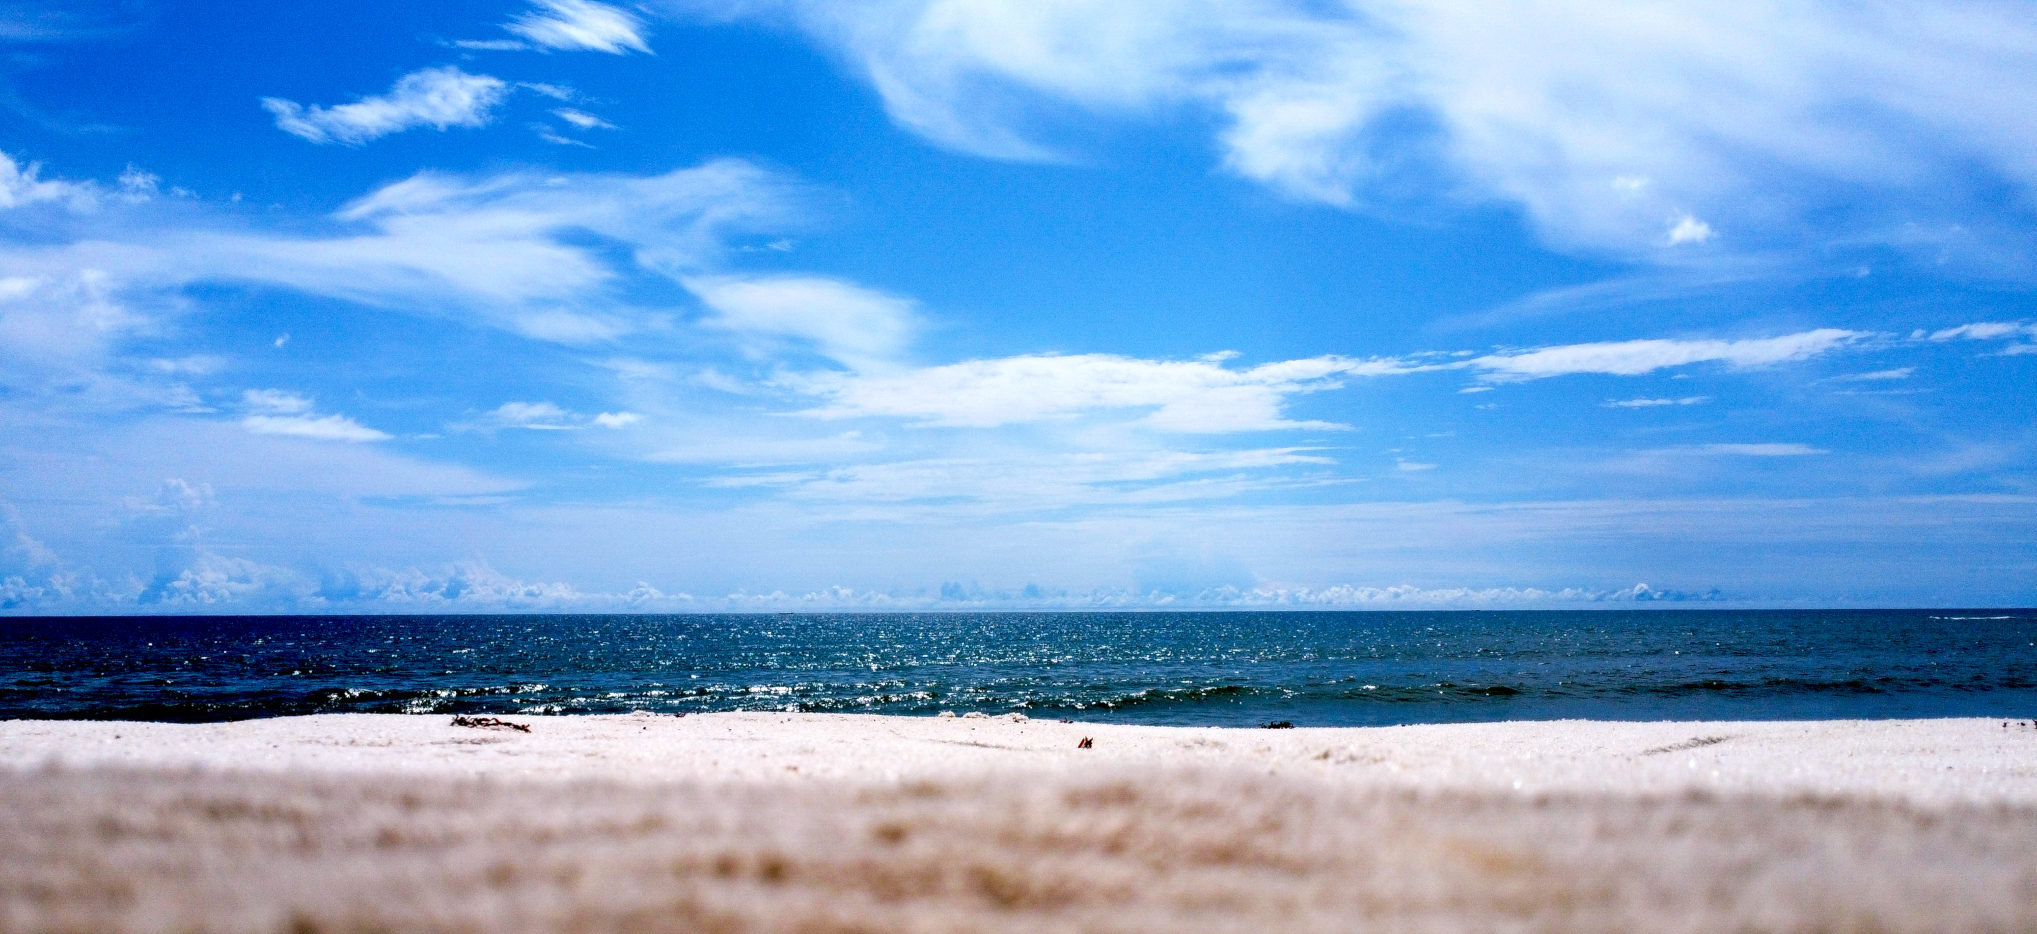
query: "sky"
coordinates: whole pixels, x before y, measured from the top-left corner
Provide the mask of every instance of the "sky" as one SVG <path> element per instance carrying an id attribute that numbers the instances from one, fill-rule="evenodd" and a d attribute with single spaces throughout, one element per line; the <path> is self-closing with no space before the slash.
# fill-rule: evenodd
<path id="1" fill-rule="evenodd" d="M 1677 2 L 1328 0 L 465 0 L 331 4 L 6 0 L 0 3 L 0 611 L 12 614 L 1251 608 L 2037 606 L 2037 22 L 2025 3 L 1960 0 Z"/>

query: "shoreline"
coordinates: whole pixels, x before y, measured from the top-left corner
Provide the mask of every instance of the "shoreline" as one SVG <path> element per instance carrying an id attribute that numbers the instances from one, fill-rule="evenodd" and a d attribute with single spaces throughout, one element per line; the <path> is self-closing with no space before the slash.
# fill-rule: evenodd
<path id="1" fill-rule="evenodd" d="M 511 780 L 734 784 L 830 781 L 864 784 L 1010 774 L 1071 775 L 1099 768 L 1241 770 L 1363 788 L 1525 793 L 1818 795 L 1896 800 L 1922 805 L 1951 803 L 2037 805 L 2037 722 L 1986 719 L 1765 721 L 1540 721 L 1278 729 L 1128 725 L 1032 719 L 749 712 L 503 717 L 530 730 L 455 727 L 450 715 L 333 714 L 196 724 L 131 721 L 0 721 L 0 770 L 103 767 L 472 777 Z"/>
<path id="2" fill-rule="evenodd" d="M 452 726 L 452 716 L 346 714 L 191 725 L 105 721 L 0 721 L 0 930 L 15 931 L 1037 931 L 1611 931 L 1989 931 L 2037 929 L 2037 727 L 1976 720 L 1649 723 L 1580 721 L 1277 730 L 1106 725 L 1035 720 L 749 713 L 501 718 L 532 729 Z"/>

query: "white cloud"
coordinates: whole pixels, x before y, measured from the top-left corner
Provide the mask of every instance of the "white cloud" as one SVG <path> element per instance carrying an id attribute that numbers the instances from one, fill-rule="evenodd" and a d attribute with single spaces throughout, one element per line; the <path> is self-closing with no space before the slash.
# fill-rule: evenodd
<path id="1" fill-rule="evenodd" d="M 42 202 L 63 201 L 75 208 L 90 207 L 96 196 L 96 188 L 90 184 L 58 180 L 45 180 L 40 177 L 40 165 L 36 163 L 22 165 L 6 153 L 0 153 L 0 210 L 9 209 Z"/>
<path id="2" fill-rule="evenodd" d="M 405 607 L 465 606 L 527 609 L 627 605 L 628 601 L 604 594 L 586 594 L 563 582 L 525 581 L 505 575 L 483 561 L 463 561 L 434 570 L 415 568 L 392 570 L 383 568 L 353 569 L 330 575 L 316 594 L 319 600 L 342 605 L 385 605 Z"/>
<path id="3" fill-rule="evenodd" d="M 105 432 L 84 450 L 108 452 L 103 473 L 88 484 L 72 479 L 67 489 L 105 489 L 151 484 L 166 476 L 182 476 L 238 493 L 256 492 L 306 504 L 306 515 L 316 514 L 317 504 L 333 499 L 394 498 L 416 499 L 467 498 L 511 494 L 528 484 L 450 463 L 437 463 L 405 456 L 382 444 L 317 444 L 315 439 L 254 433 L 236 422 L 191 418 L 153 419 Z"/>
<path id="4" fill-rule="evenodd" d="M 0 572 L 12 575 L 52 568 L 59 564 L 56 555 L 43 543 L 31 535 L 21 521 L 18 511 L 12 504 L 0 500 Z"/>
<path id="5" fill-rule="evenodd" d="M 1716 235 L 1713 229 L 1708 223 L 1689 215 L 1683 215 L 1672 224 L 1667 235 L 1668 243 L 1673 246 L 1685 244 L 1700 244 L 1710 241 Z"/>
<path id="6" fill-rule="evenodd" d="M 0 374 L 0 382 L 13 382 L 5 376 L 24 377 L 34 373 L 76 372 L 101 363 L 115 341 L 149 331 L 151 322 L 118 299 L 116 281 L 102 269 L 87 267 L 64 270 L 36 270 L 36 275 L 0 276 L 0 358 L 9 361 L 11 373 Z"/>
<path id="7" fill-rule="evenodd" d="M 561 101 L 568 101 L 576 98 L 576 92 L 570 86 L 539 82 L 519 82 L 518 88 L 532 91 L 546 97 Z"/>
<path id="8" fill-rule="evenodd" d="M 542 431 L 575 431 L 590 427 L 618 429 L 640 422 L 643 416 L 632 412 L 603 412 L 590 417 L 561 407 L 549 401 L 505 403 L 484 415 L 475 423 L 455 427 L 461 429 L 518 429 Z"/>
<path id="9" fill-rule="evenodd" d="M 255 433 L 296 437 L 326 441 L 355 442 L 370 442 L 390 439 L 391 435 L 362 425 L 350 418 L 337 414 L 322 416 L 307 415 L 294 416 L 250 415 L 241 420 L 242 426 Z"/>
<path id="10" fill-rule="evenodd" d="M 1578 374 L 1639 375 L 1709 361 L 1737 367 L 1758 367 L 1809 359 L 1869 338 L 1871 334 L 1838 329 L 1819 329 L 1774 337 L 1742 339 L 1656 339 L 1564 345 L 1494 353 L 1465 359 L 1461 354 L 1431 353 L 1399 358 L 1316 357 L 1240 369 L 1229 367 L 1223 354 L 1185 361 L 1151 360 L 1106 354 L 1017 356 L 880 372 L 824 373 L 791 379 L 796 388 L 828 400 L 805 414 L 825 418 L 876 416 L 904 418 L 929 427 L 988 427 L 1068 419 L 1103 413 L 1133 413 L 1144 427 L 1172 432 L 1211 433 L 1342 426 L 1289 420 L 1283 413 L 1288 396 L 1341 387 L 1340 380 L 1472 368 L 1486 383 L 1504 383 Z M 1610 401 L 1606 406 L 1622 408 L 1701 404 L 1708 396 Z"/>
<path id="11" fill-rule="evenodd" d="M 312 591 L 312 583 L 304 576 L 289 569 L 244 558 L 224 556 L 201 550 L 189 564 L 172 575 L 153 580 L 135 599 L 139 606 L 151 608 L 209 609 L 231 607 L 261 608 L 298 606 Z"/>
<path id="12" fill-rule="evenodd" d="M 433 568 L 355 567 L 300 569 L 243 557 L 222 555 L 205 547 L 179 547 L 165 555 L 181 559 L 149 580 L 107 580 L 97 575 L 53 574 L 0 576 L 0 610 L 18 612 L 298 612 L 469 608 L 502 610 L 569 609 L 592 611 L 651 607 L 673 609 L 693 608 L 694 597 L 683 593 L 668 594 L 643 583 L 624 593 L 584 592 L 564 582 L 524 580 L 505 575 L 483 561 L 460 561 Z"/>
<path id="13" fill-rule="evenodd" d="M 1818 329 L 1775 337 L 1734 340 L 1704 339 L 1655 339 L 1577 344 L 1487 355 L 1468 362 L 1488 381 L 1509 382 L 1572 374 L 1639 375 L 1666 368 L 1705 362 L 1720 362 L 1739 367 L 1757 367 L 1801 360 L 1827 353 L 1871 336 L 1867 333 L 1838 329 Z"/>
<path id="14" fill-rule="evenodd" d="M 1676 398 L 1639 398 L 1604 402 L 1603 407 L 1616 408 L 1645 408 L 1669 406 L 1688 406 L 1702 404 L 1711 400 L 1709 396 L 1692 396 Z"/>
<path id="15" fill-rule="evenodd" d="M 386 94 L 331 107 L 307 107 L 285 99 L 265 96 L 260 103 L 275 117 L 277 128 L 313 143 L 336 143 L 359 145 L 386 135 L 428 125 L 442 131 L 452 127 L 478 128 L 490 122 L 492 110 L 509 96 L 510 85 L 492 76 L 468 74 L 456 67 L 447 66 L 416 71 L 399 79 Z"/>
<path id="16" fill-rule="evenodd" d="M 518 16 L 504 28 L 542 48 L 569 51 L 599 51 L 614 54 L 623 54 L 629 51 L 649 53 L 650 49 L 643 37 L 643 21 L 636 15 L 616 7 L 587 0 L 536 0 L 533 11 Z"/>
<path id="17" fill-rule="evenodd" d="M 312 400 L 301 395 L 280 390 L 249 390 L 243 393 L 243 407 L 247 414 L 240 421 L 242 427 L 256 434 L 287 436 L 316 440 L 360 443 L 389 440 L 389 434 L 364 426 L 343 415 L 320 415 L 315 412 Z"/>
<path id="18" fill-rule="evenodd" d="M 1827 450 L 1800 443 L 1714 443 L 1673 448 L 1658 449 L 1653 453 L 1751 457 L 1766 458 L 1797 457 L 1827 454 Z"/>
<path id="19" fill-rule="evenodd" d="M 122 294 L 117 279 L 89 263 L 55 266 L 15 262 L 9 251 L 0 248 L 0 406 L 29 402 L 39 418 L 53 415 L 203 409 L 203 403 L 183 381 L 199 374 L 189 369 L 160 366 L 151 356 L 136 358 L 122 354 L 132 341 L 162 336 L 166 330 L 162 318 L 174 312 L 175 298 L 135 301 Z M 23 418 L 27 413 L 20 409 L 0 415 L 0 421 Z M 11 266 L 29 274 L 8 275 Z"/>
<path id="20" fill-rule="evenodd" d="M 149 370 L 159 373 L 181 376 L 206 376 L 214 374 L 225 368 L 226 362 L 222 357 L 204 354 L 195 354 L 172 358 L 153 358 L 148 360 L 146 365 Z"/>
<path id="21" fill-rule="evenodd" d="M 1958 339 L 1973 340 L 2004 340 L 2037 338 L 2037 325 L 2023 322 L 1977 322 L 1944 329 L 1929 334 L 1928 339 L 1936 343 Z"/>
<path id="22" fill-rule="evenodd" d="M 533 124 L 532 128 L 540 140 L 555 145 L 591 149 L 597 148 L 584 141 L 561 135 L 546 124 Z"/>
<path id="23" fill-rule="evenodd" d="M 133 204 L 153 199 L 161 192 L 161 177 L 141 169 L 130 163 L 116 180 L 123 199 Z"/>
<path id="24" fill-rule="evenodd" d="M 310 413 L 313 408 L 313 401 L 302 395 L 282 390 L 261 389 L 243 391 L 243 407 L 255 414 L 278 415 L 298 415 Z"/>
<path id="25" fill-rule="evenodd" d="M 1214 113 L 1228 169 L 1297 197 L 1342 205 L 1397 198 L 1411 175 L 1426 182 L 1413 188 L 1514 202 L 1558 245 L 1640 253 L 1703 240 L 1711 225 L 1692 218 L 1665 238 L 1662 217 L 1693 213 L 1736 230 L 1735 241 L 1794 241 L 1897 227 L 1920 216 L 2002 211 L 1983 194 L 1989 176 L 2037 188 L 2037 124 L 2026 118 L 2025 102 L 2037 96 L 2037 22 L 2014 0 L 1691 4 L 1607 4 L 1560 0 L 1475 5 L 1369 0 L 1210 0 L 987 2 L 980 0 L 668 0 L 666 5 L 705 20 L 747 15 L 785 18 L 845 57 L 878 92 L 895 121 L 944 146 L 1001 158 L 1055 158 L 1054 132 L 1071 110 L 1121 117 L 1166 119 L 1184 105 Z"/>
<path id="26" fill-rule="evenodd" d="M 576 417 L 571 413 L 550 402 L 509 402 L 500 406 L 488 415 L 487 421 L 496 427 L 517 428 L 533 430 L 572 430 L 580 427 L 572 422 Z"/>
<path id="27" fill-rule="evenodd" d="M 631 308 L 611 290 L 639 271 L 679 278 L 716 262 L 726 232 L 790 219 L 794 186 L 745 162 L 723 161 L 651 176 L 513 173 L 476 177 L 423 174 L 387 186 L 342 208 L 333 218 L 337 232 L 316 236 L 177 230 L 129 232 L 130 243 L 81 245 L 70 248 L 77 256 L 48 255 L 45 262 L 74 262 L 111 250 L 120 272 L 132 287 L 174 288 L 197 281 L 253 282 L 437 316 L 451 313 L 543 340 L 577 344 L 610 340 L 639 326 Z M 625 249 L 587 243 L 589 233 Z"/>
<path id="28" fill-rule="evenodd" d="M 1170 432 L 1213 433 L 1335 426 L 1287 420 L 1282 411 L 1287 396 L 1335 388 L 1339 377 L 1408 372 L 1419 367 L 1398 361 L 1362 360 L 1330 356 L 1265 364 L 1245 369 L 1230 369 L 1219 359 L 1168 361 L 1099 354 L 1022 356 L 973 361 L 888 374 L 815 377 L 806 388 L 828 398 L 827 404 L 806 414 L 818 417 L 886 416 L 907 418 L 927 426 L 984 427 L 1072 418 L 1096 412 L 1144 411 L 1141 425 Z"/>
<path id="29" fill-rule="evenodd" d="M 192 346 L 184 319 L 205 309 L 191 286 L 254 284 L 343 299 L 412 314 L 504 329 L 543 340 L 585 343 L 656 328 L 669 340 L 677 324 L 672 309 L 632 307 L 635 295 L 678 297 L 676 278 L 719 265 L 727 233 L 794 223 L 797 189 L 783 179 L 739 162 L 720 162 L 653 176 L 516 173 L 476 176 L 423 175 L 385 187 L 341 210 L 324 225 L 296 223 L 265 229 L 222 205 L 184 202 L 139 208 L 108 196 L 92 211 L 0 247 L 0 421 L 22 434 L 102 434 L 78 419 L 204 412 L 220 386 L 201 394 L 184 383 L 217 378 L 221 366 L 165 354 L 170 345 Z M 280 451 L 381 447 L 310 443 L 385 441 L 391 434 L 346 413 L 319 411 L 284 392 L 232 398 L 232 419 L 220 421 L 237 437 L 270 439 Z M 55 206 L 92 183 L 47 182 L 28 170 L 22 197 Z M 581 421 L 636 439 L 640 407 L 634 400 Z M 181 434 L 205 423 L 173 418 Z"/>
<path id="30" fill-rule="evenodd" d="M 1826 382 L 1880 382 L 1904 380 L 1910 378 L 1915 372 L 1915 367 L 1903 367 L 1876 371 L 1842 375 L 1829 378 Z"/>
<path id="31" fill-rule="evenodd" d="M 717 487 L 774 487 L 790 498 L 812 502 L 874 504 L 939 503 L 951 510 L 961 503 L 994 511 L 1038 512 L 1083 505 L 1130 505 L 1212 500 L 1313 482 L 1285 480 L 1269 473 L 1283 468 L 1328 466 L 1333 460 L 1305 448 L 1275 448 L 1226 451 L 1114 450 L 1055 452 L 1015 448 L 985 456 L 957 456 L 850 465 L 820 470 L 787 470 L 733 474 L 714 482 Z"/>
<path id="32" fill-rule="evenodd" d="M 912 302 L 839 280 L 799 276 L 752 278 L 716 276 L 687 278 L 683 282 L 715 315 L 706 323 L 752 340 L 784 338 L 810 343 L 819 354 L 856 370 L 882 369 L 903 354 L 915 328 L 915 314 Z"/>
<path id="33" fill-rule="evenodd" d="M 495 39 L 491 40 L 455 40 L 449 43 L 453 47 L 473 51 L 521 51 L 530 49 L 529 44 L 520 40 L 508 39 Z"/>
<path id="34" fill-rule="evenodd" d="M 615 129 L 614 124 L 586 112 L 571 108 L 560 108 L 550 111 L 553 115 L 580 130 L 601 129 Z"/>
<path id="35" fill-rule="evenodd" d="M 840 585 L 810 590 L 743 592 L 708 598 L 687 597 L 687 608 L 751 613 L 776 609 L 833 610 L 855 609 L 900 611 L 961 605 L 986 608 L 1031 609 L 1043 608 L 1109 610 L 1177 607 L 1286 609 L 1361 608 L 1451 608 L 1534 607 L 1663 602 L 1721 601 L 1727 598 L 1716 589 L 1696 592 L 1652 587 L 1645 583 L 1614 589 L 1578 586 L 1554 588 L 1506 587 L 1331 584 L 1319 587 L 1288 585 L 1224 585 L 1183 590 L 1101 587 L 1074 590 L 1029 586 L 992 589 L 948 583 L 936 588 L 872 590 Z"/>
<path id="36" fill-rule="evenodd" d="M 1214 588 L 1196 595 L 1192 602 L 1199 605 L 1273 607 L 1314 607 L 1337 606 L 1392 607 L 1529 606 L 1595 603 L 1679 602 L 1717 600 L 1723 598 L 1716 590 L 1698 593 L 1653 588 L 1644 582 L 1629 587 L 1610 590 L 1576 587 L 1553 589 L 1510 587 L 1422 587 L 1411 585 L 1382 587 L 1341 584 L 1319 588 L 1237 587 Z"/>

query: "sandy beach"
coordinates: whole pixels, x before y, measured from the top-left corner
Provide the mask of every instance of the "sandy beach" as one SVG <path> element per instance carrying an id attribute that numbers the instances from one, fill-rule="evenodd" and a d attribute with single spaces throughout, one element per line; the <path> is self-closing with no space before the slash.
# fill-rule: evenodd
<path id="1" fill-rule="evenodd" d="M 2037 726 L 1993 720 L 1647 723 L 1565 721 L 1336 729 L 1200 729 L 1065 723 L 1041 720 L 740 713 L 686 716 L 506 717 L 530 729 L 455 726 L 449 716 L 331 715 L 201 725 L 107 722 L 0 721 L 0 928 L 11 931 L 713 930 L 718 931 L 1590 930 L 1995 931 L 2037 929 Z"/>

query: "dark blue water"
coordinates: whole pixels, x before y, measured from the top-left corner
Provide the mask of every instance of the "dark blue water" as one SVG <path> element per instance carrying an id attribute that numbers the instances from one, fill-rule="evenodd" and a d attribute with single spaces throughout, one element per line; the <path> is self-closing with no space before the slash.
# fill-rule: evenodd
<path id="1" fill-rule="evenodd" d="M 490 713 L 770 710 L 920 714 L 952 709 L 1161 724 L 1245 725 L 1282 718 L 1306 726 L 1550 718 L 1715 719 L 2037 716 L 2037 611 L 1939 611 L 923 614 L 762 616 L 238 617 L 0 619 L 0 718 L 109 718 L 204 721 L 329 712 Z"/>

